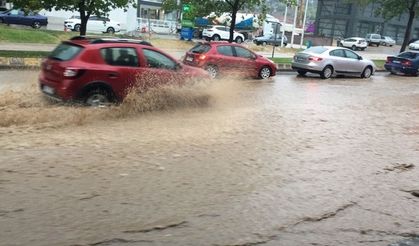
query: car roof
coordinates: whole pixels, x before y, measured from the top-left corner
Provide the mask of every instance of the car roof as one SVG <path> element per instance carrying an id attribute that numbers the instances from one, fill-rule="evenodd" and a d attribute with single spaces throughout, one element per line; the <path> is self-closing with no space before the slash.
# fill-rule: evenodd
<path id="1" fill-rule="evenodd" d="M 349 37 L 344 39 L 360 39 L 365 40 L 365 38 L 357 37 Z"/>
<path id="2" fill-rule="evenodd" d="M 111 43 L 136 44 L 148 46 L 152 46 L 153 45 L 149 42 L 143 40 L 133 39 L 125 39 L 112 37 L 94 36 L 75 36 L 68 41 L 66 42 L 74 43 L 78 45 L 85 45 L 98 44 Z"/>

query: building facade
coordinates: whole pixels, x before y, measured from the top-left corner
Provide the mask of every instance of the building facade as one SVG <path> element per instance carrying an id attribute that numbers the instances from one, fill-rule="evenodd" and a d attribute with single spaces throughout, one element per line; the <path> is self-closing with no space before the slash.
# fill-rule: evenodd
<path id="1" fill-rule="evenodd" d="M 385 36 L 389 36 L 396 40 L 398 44 L 402 43 L 404 36 L 408 19 L 408 14 L 404 14 L 390 20 L 386 20 L 375 15 L 375 11 L 379 6 L 378 2 L 366 6 L 362 6 L 352 3 L 350 3 L 346 0 L 318 0 L 316 19 L 316 35 L 335 38 L 343 38 L 355 36 L 360 37 L 364 37 L 369 33 L 377 33 Z M 414 20 L 411 38 L 419 38 L 419 19 Z"/>

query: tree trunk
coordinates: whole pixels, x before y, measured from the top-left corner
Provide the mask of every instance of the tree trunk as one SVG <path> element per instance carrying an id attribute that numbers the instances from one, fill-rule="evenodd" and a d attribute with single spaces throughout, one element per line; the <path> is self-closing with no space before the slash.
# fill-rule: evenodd
<path id="1" fill-rule="evenodd" d="M 409 18 L 405 33 L 404 38 L 403 44 L 402 45 L 400 51 L 401 52 L 405 51 L 407 46 L 408 46 L 411 35 L 412 28 L 413 24 L 413 21 L 415 17 L 415 13 L 416 3 L 417 0 L 413 0 L 411 5 L 409 8 Z"/>
<path id="2" fill-rule="evenodd" d="M 296 26 L 300 28 L 303 26 L 304 17 L 306 1 L 308 0 L 300 0 L 300 1 L 297 17 L 297 22 Z"/>
<path id="3" fill-rule="evenodd" d="M 236 21 L 237 12 L 238 12 L 240 4 L 240 0 L 235 0 L 233 5 L 232 8 L 232 18 L 230 28 L 230 34 L 229 41 L 231 44 L 234 40 L 234 32 Z"/>
<path id="4" fill-rule="evenodd" d="M 81 23 L 80 30 L 80 36 L 84 36 L 86 35 L 87 27 L 87 23 L 90 16 L 90 12 L 87 12 L 86 14 L 86 5 L 85 0 L 81 0 L 79 3 L 79 10 Z"/>

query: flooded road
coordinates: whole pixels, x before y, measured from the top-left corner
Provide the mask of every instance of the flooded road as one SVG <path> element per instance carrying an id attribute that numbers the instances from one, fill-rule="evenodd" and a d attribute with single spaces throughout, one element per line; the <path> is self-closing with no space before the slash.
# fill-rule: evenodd
<path id="1" fill-rule="evenodd" d="M 419 189 L 419 79 L 415 77 L 398 77 L 379 74 L 368 80 L 340 78 L 325 81 L 315 77 L 297 77 L 293 74 L 279 74 L 274 80 L 259 81 L 227 79 L 188 88 L 157 91 L 145 96 L 147 100 L 134 100 L 117 108 L 93 109 L 56 105 L 44 101 L 36 88 L 36 70 L 10 76 L 10 71 L 0 71 L 0 162 L 0 245 L 232 245 L 349 245 L 387 245 L 419 236 L 419 199 L 414 191 Z M 20 85 L 5 89 L 5 77 Z"/>

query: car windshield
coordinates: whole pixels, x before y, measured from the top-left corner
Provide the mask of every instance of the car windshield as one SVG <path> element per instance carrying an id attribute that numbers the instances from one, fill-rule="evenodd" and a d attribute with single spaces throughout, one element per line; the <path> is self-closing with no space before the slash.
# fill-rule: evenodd
<path id="1" fill-rule="evenodd" d="M 307 48 L 304 52 L 314 53 L 316 54 L 320 54 L 328 50 L 327 49 L 327 48 L 319 46 L 320 47 L 312 47 L 308 49 Z"/>
<path id="2" fill-rule="evenodd" d="M 419 54 L 419 53 L 409 52 L 404 52 L 398 55 L 398 57 L 402 58 L 413 59 L 417 58 Z"/>
<path id="3" fill-rule="evenodd" d="M 62 61 L 67 61 L 73 59 L 83 48 L 79 46 L 67 43 L 62 43 L 53 50 L 49 56 L 49 58 Z"/>
<path id="4" fill-rule="evenodd" d="M 203 54 L 207 53 L 210 50 L 211 46 L 207 44 L 199 44 L 197 45 L 190 50 L 190 52 L 194 53 Z"/>

